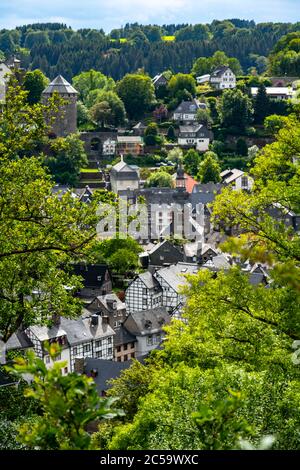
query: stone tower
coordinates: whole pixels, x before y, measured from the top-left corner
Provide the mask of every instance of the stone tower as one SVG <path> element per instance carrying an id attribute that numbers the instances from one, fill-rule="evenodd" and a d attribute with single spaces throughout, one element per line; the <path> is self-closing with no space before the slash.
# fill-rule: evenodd
<path id="1" fill-rule="evenodd" d="M 52 97 L 55 92 L 66 102 L 60 109 L 55 120 L 52 124 L 52 131 L 56 137 L 64 137 L 70 134 L 77 132 L 77 98 L 78 92 L 73 88 L 71 84 L 64 79 L 60 74 L 46 87 L 42 94 L 42 101 L 45 105 L 51 96 Z"/>

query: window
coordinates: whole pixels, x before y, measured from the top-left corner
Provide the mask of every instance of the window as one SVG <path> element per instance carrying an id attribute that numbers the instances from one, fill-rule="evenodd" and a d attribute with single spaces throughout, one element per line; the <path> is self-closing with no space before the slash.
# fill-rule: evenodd
<path id="1" fill-rule="evenodd" d="M 127 343 L 123 345 L 124 352 L 125 351 L 126 351 L 128 347 L 128 344 Z"/>
<path id="2" fill-rule="evenodd" d="M 96 356 L 97 358 L 101 358 L 102 356 L 102 351 L 98 351 L 97 353 L 96 351 Z"/>
<path id="3" fill-rule="evenodd" d="M 68 367 L 65 367 L 64 369 L 64 373 L 67 374 L 68 372 Z"/>
<path id="4" fill-rule="evenodd" d="M 134 348 L 135 347 L 135 343 L 133 341 L 131 344 L 131 348 Z"/>
<path id="5" fill-rule="evenodd" d="M 248 185 L 248 180 L 247 176 L 243 176 L 241 179 L 241 183 L 242 187 L 247 187 Z"/>
<path id="6" fill-rule="evenodd" d="M 97 340 L 95 343 L 96 348 L 103 346 L 102 345 L 102 340 Z"/>
<path id="7" fill-rule="evenodd" d="M 109 336 L 107 342 L 108 340 L 108 344 L 111 344 L 112 342 L 112 338 L 110 337 Z"/>
<path id="8" fill-rule="evenodd" d="M 143 307 L 148 305 L 147 300 L 148 299 L 142 299 L 142 305 Z"/>
<path id="9" fill-rule="evenodd" d="M 61 359 L 61 354 L 58 354 L 54 359 L 54 361 L 60 361 Z"/>
<path id="10" fill-rule="evenodd" d="M 45 356 L 46 365 L 47 364 L 51 363 L 50 362 L 50 356 L 49 355 Z"/>
<path id="11" fill-rule="evenodd" d="M 120 355 L 117 359 L 117 362 L 121 362 L 121 358 Z"/>
<path id="12" fill-rule="evenodd" d="M 153 344 L 153 337 L 154 336 L 151 335 L 147 336 L 147 344 L 148 346 L 152 346 Z"/>
<path id="13" fill-rule="evenodd" d="M 155 340 L 156 344 L 159 344 L 161 340 L 161 335 L 159 334 L 157 334 Z"/>
<path id="14" fill-rule="evenodd" d="M 108 348 L 108 355 L 111 355 L 112 353 L 112 348 Z"/>
<path id="15" fill-rule="evenodd" d="M 128 355 L 124 355 L 124 361 L 127 361 L 128 359 Z"/>
<path id="16" fill-rule="evenodd" d="M 121 346 L 117 346 L 116 350 L 118 351 L 116 352 L 121 352 Z"/>
<path id="17" fill-rule="evenodd" d="M 78 349 L 79 348 L 75 347 L 73 349 L 73 354 L 76 355 L 78 351 Z"/>
<path id="18" fill-rule="evenodd" d="M 88 344 L 89 345 L 84 345 L 83 348 L 83 352 L 90 352 L 90 345 Z"/>
<path id="19" fill-rule="evenodd" d="M 142 293 L 143 295 L 147 295 L 147 288 L 143 288 Z"/>

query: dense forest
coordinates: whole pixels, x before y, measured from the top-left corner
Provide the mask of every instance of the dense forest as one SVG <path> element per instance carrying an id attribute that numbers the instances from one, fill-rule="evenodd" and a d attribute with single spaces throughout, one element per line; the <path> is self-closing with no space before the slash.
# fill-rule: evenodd
<path id="1" fill-rule="evenodd" d="M 174 72 L 189 72 L 195 59 L 199 57 L 208 57 L 218 50 L 224 51 L 228 56 L 238 58 L 245 72 L 252 67 L 260 67 L 283 36 L 300 31 L 300 23 L 264 23 L 256 24 L 252 21 L 233 19 L 232 20 L 214 21 L 210 24 L 186 25 L 150 25 L 128 24 L 123 28 L 112 30 L 108 35 L 102 30 L 87 29 L 73 30 L 65 24 L 51 23 L 28 25 L 9 30 L 4 29 L 0 31 L 0 58 L 7 58 L 14 54 L 19 56 L 24 66 L 33 69 L 40 68 L 50 79 L 60 73 L 70 80 L 74 75 L 93 68 L 118 80 L 126 74 L 142 68 L 152 76 L 168 68 Z M 298 51 L 294 40 L 291 47 L 294 47 L 292 54 L 293 64 Z M 277 63 L 273 68 L 274 72 L 280 73 L 282 69 L 278 61 L 272 60 Z M 286 48 L 289 44 L 283 43 L 282 48 Z M 290 68 L 285 66 L 285 72 L 289 72 Z M 290 70 L 296 72 L 295 67 Z"/>

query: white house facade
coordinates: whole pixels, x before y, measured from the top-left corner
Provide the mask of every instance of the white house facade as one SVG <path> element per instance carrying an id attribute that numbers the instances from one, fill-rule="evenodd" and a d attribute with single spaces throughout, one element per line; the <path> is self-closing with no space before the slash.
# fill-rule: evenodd
<path id="1" fill-rule="evenodd" d="M 222 67 L 219 67 L 213 71 L 210 77 L 210 82 L 213 87 L 220 90 L 227 89 L 231 89 L 236 87 L 236 77 L 235 75 L 229 67 L 225 66 L 220 66 Z"/>

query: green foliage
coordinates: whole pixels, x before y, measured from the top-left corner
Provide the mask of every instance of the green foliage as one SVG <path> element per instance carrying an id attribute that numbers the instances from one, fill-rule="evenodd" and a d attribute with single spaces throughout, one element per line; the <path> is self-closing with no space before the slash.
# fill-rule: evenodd
<path id="1" fill-rule="evenodd" d="M 172 142 L 174 142 L 176 140 L 176 136 L 174 126 L 172 125 L 168 127 L 167 135 L 167 139 Z"/>
<path id="2" fill-rule="evenodd" d="M 35 356 L 34 352 L 29 352 L 27 359 L 21 358 L 15 361 L 13 369 L 21 378 L 25 374 L 32 374 L 34 378 L 32 385 L 25 392 L 25 396 L 34 398 L 41 408 L 42 415 L 38 417 L 34 423 L 24 423 L 19 428 L 19 439 L 27 448 L 49 450 L 78 450 L 91 448 L 91 436 L 86 430 L 86 426 L 93 421 L 112 418 L 121 414 L 120 410 L 113 409 L 112 405 L 117 400 L 112 398 L 104 399 L 99 397 L 95 384 L 92 378 L 74 373 L 63 375 L 62 370 L 66 363 L 56 361 L 51 369 L 47 369 L 43 361 Z M 48 350 L 50 356 L 54 361 L 59 352 L 57 346 L 51 345 Z"/>
<path id="3" fill-rule="evenodd" d="M 150 123 L 149 123 L 144 133 L 144 141 L 146 145 L 156 145 L 160 140 L 160 138 L 158 134 L 158 127 L 156 123 L 152 122 Z"/>
<path id="4" fill-rule="evenodd" d="M 241 138 L 240 137 L 237 141 L 236 146 L 236 151 L 237 155 L 246 156 L 248 156 L 248 147 L 246 142 L 245 139 Z"/>
<path id="5" fill-rule="evenodd" d="M 171 100 L 175 98 L 179 100 L 184 99 L 185 96 L 189 96 L 194 97 L 196 93 L 196 84 L 194 79 L 192 75 L 180 73 L 172 76 L 168 83 L 168 90 Z"/>
<path id="6" fill-rule="evenodd" d="M 211 182 L 218 183 L 221 179 L 220 175 L 221 169 L 219 164 L 217 155 L 212 152 L 206 152 L 203 159 L 200 164 L 198 170 L 198 177 L 201 183 L 207 183 Z"/>
<path id="7" fill-rule="evenodd" d="M 64 138 L 58 138 L 52 141 L 49 141 L 51 154 L 45 157 L 45 164 L 58 183 L 67 184 L 74 186 L 78 183 L 80 175 L 80 169 L 88 165 L 87 157 L 84 149 L 84 145 L 78 134 L 72 134 Z"/>
<path id="8" fill-rule="evenodd" d="M 93 90 L 102 90 L 109 91 L 114 90 L 115 84 L 113 79 L 105 76 L 105 75 L 98 71 L 92 69 L 86 72 L 82 72 L 74 77 L 72 81 L 74 88 L 80 93 L 80 97 L 86 105 L 86 100 L 89 94 Z"/>
<path id="9" fill-rule="evenodd" d="M 169 188 L 173 187 L 173 181 L 172 176 L 162 169 L 151 174 L 147 179 L 145 183 L 145 187 L 169 187 Z"/>
<path id="10" fill-rule="evenodd" d="M 225 127 L 229 127 L 234 126 L 242 131 L 246 130 L 245 129 L 251 122 L 253 111 L 252 104 L 250 98 L 239 90 L 235 89 L 236 90 L 227 90 L 223 93 L 220 104 L 220 110 L 219 108 L 222 123 Z"/>
<path id="11" fill-rule="evenodd" d="M 200 155 L 197 151 L 193 149 L 189 149 L 185 155 L 184 156 L 184 161 L 183 159 L 185 169 L 188 173 L 192 175 L 196 175 L 198 171 L 199 165 L 201 161 Z"/>
<path id="12" fill-rule="evenodd" d="M 225 65 L 225 66 L 229 66 L 235 75 L 240 75 L 242 72 L 241 66 L 239 62 L 236 58 L 231 57 L 227 57 L 227 55 L 222 51 L 216 51 L 212 57 L 200 57 L 194 62 L 191 73 L 195 76 L 199 76 L 212 73 L 215 68 Z"/>
<path id="13" fill-rule="evenodd" d="M 154 105 L 155 101 L 155 96 L 154 87 L 152 83 L 151 78 L 145 75 L 131 74 L 127 74 L 117 85 L 117 93 L 124 103 L 126 111 L 130 119 L 138 119 Z"/>
<path id="14" fill-rule="evenodd" d="M 267 95 L 266 91 L 266 87 L 262 84 L 260 85 L 259 85 L 257 94 L 254 101 L 254 119 L 257 124 L 261 124 L 263 123 L 266 116 L 268 116 L 270 108 L 270 100 Z"/>
<path id="15" fill-rule="evenodd" d="M 177 163 L 183 159 L 183 154 L 182 150 L 178 147 L 175 147 L 169 151 L 167 156 L 167 160 L 173 163 Z"/>
<path id="16" fill-rule="evenodd" d="M 126 274 L 130 272 L 134 272 L 139 266 L 138 258 L 135 253 L 125 248 L 117 249 L 116 252 L 111 255 L 108 260 L 110 266 L 113 271 L 119 274 Z"/>
<path id="17" fill-rule="evenodd" d="M 88 107 L 92 108 L 95 106 L 104 102 L 109 109 L 109 115 L 105 115 L 105 121 L 110 124 L 116 127 L 125 123 L 126 115 L 124 104 L 117 94 L 113 91 L 109 91 L 96 89 L 91 91 L 88 95 L 86 102 Z"/>
<path id="18" fill-rule="evenodd" d="M 42 92 L 46 87 L 49 81 L 46 76 L 42 72 L 42 71 L 37 69 L 37 70 L 26 72 L 24 79 L 24 89 L 28 92 L 27 99 L 29 104 L 32 105 L 37 103 L 40 101 Z"/>
<path id="19" fill-rule="evenodd" d="M 196 115 L 196 120 L 200 123 L 204 124 L 204 125 L 208 126 L 212 124 L 212 120 L 209 109 L 207 109 L 199 108 Z"/>
<path id="20" fill-rule="evenodd" d="M 279 76 L 283 76 L 285 75 L 294 77 L 299 76 L 300 66 L 300 50 L 299 46 L 300 42 L 300 31 L 291 32 L 284 36 L 278 41 L 269 57 L 269 73 Z"/>
<path id="21" fill-rule="evenodd" d="M 96 232 L 95 228 L 99 218 L 96 214 L 97 202 L 96 198 L 88 205 L 80 202 L 69 193 L 62 195 L 52 193 L 53 184 L 42 165 L 41 159 L 34 157 L 21 157 L 24 147 L 28 153 L 36 151 L 36 142 L 43 140 L 47 128 L 44 123 L 44 112 L 51 114 L 56 107 L 52 105 L 46 106 L 35 105 L 31 107 L 25 102 L 26 94 L 17 87 L 8 90 L 9 100 L 0 118 L 1 145 L 0 179 L 1 193 L 0 204 L 2 208 L 0 219 L 0 333 L 5 342 L 22 325 L 47 324 L 52 313 L 66 314 L 70 317 L 77 315 L 81 309 L 80 303 L 73 295 L 73 290 L 67 290 L 65 286 L 73 286 L 75 292 L 80 286 L 79 279 L 64 272 L 60 267 L 73 260 L 82 258 L 88 245 L 92 245 Z"/>
<path id="22" fill-rule="evenodd" d="M 267 133 L 274 135 L 278 133 L 278 131 L 284 127 L 285 119 L 284 117 L 280 116 L 276 115 L 271 115 L 265 118 L 264 123 L 264 127 Z"/>

